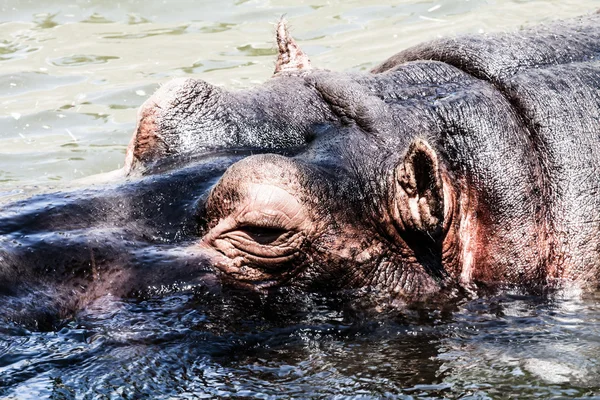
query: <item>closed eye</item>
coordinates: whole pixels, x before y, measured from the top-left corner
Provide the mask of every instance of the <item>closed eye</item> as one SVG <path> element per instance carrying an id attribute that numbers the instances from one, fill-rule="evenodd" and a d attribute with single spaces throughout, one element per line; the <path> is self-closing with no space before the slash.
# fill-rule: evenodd
<path id="1" fill-rule="evenodd" d="M 289 269 L 289 263 L 302 254 L 302 248 L 307 236 L 308 217 L 303 206 L 297 198 L 284 189 L 269 184 L 255 183 L 242 187 L 246 190 L 243 195 L 233 196 L 220 196 L 218 190 L 221 183 L 213 191 L 212 196 L 216 197 L 213 205 L 209 199 L 207 210 L 214 206 L 219 221 L 203 238 L 204 242 L 214 247 L 224 255 L 238 264 L 243 262 L 245 266 L 258 266 L 272 270 L 280 267 Z M 221 209 L 225 199 L 231 202 L 231 198 L 236 198 L 239 205 L 231 209 Z M 222 211 L 227 211 L 228 215 L 218 215 Z M 239 181 L 234 183 L 239 186 Z"/>
<path id="2" fill-rule="evenodd" d="M 216 247 L 221 249 L 227 255 L 231 258 L 241 256 L 249 263 L 264 267 L 268 266 L 272 269 L 278 267 L 287 268 L 285 263 L 289 262 L 298 255 L 303 241 L 304 235 L 300 232 L 293 230 L 287 230 L 279 228 L 266 227 L 262 227 L 254 225 L 251 226 L 245 225 L 223 233 L 214 242 Z"/>
<path id="3" fill-rule="evenodd" d="M 246 234 L 249 238 L 253 240 L 257 243 L 263 245 L 268 245 L 273 243 L 277 241 L 283 235 L 289 232 L 289 231 L 281 228 L 271 227 L 247 226 L 243 226 L 238 229 Z"/>

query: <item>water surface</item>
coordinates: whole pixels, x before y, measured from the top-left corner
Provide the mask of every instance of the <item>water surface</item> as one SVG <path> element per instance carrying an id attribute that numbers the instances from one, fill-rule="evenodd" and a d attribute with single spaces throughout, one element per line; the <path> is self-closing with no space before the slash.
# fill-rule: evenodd
<path id="1" fill-rule="evenodd" d="M 414 309 L 401 315 L 357 308 L 336 294 L 325 297 L 284 292 L 261 298 L 248 298 L 245 293 L 213 294 L 191 289 L 161 297 L 125 301 L 106 297 L 51 332 L 29 331 L 16 325 L 0 325 L 0 395 L 9 398 L 208 398 L 233 396 L 255 398 L 386 398 L 588 398 L 600 394 L 600 315 L 597 294 L 543 298 L 510 294 L 462 301 L 445 309 Z M 175 77 L 195 77 L 235 90 L 259 84 L 271 76 L 274 65 L 274 23 L 285 13 L 293 33 L 316 67 L 346 71 L 365 71 L 401 49 L 438 36 L 511 30 L 549 20 L 579 15 L 600 7 L 596 1 L 509 0 L 387 1 L 201 1 L 80 1 L 0 0 L 0 202 L 73 184 L 76 179 L 120 168 L 134 126 L 136 109 L 159 85 Z"/>

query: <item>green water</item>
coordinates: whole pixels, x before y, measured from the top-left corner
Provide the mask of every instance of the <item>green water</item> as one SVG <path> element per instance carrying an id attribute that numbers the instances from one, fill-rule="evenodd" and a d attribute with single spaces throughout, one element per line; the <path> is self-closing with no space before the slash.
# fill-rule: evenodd
<path id="1" fill-rule="evenodd" d="M 233 90 L 260 84 L 271 76 L 274 65 L 274 23 L 284 14 L 289 20 L 292 32 L 317 67 L 338 70 L 365 70 L 405 47 L 440 36 L 512 29 L 550 19 L 579 15 L 599 7 L 596 1 L 451 0 L 445 1 L 246 1 L 242 0 L 196 1 L 77 1 L 1 0 L 0 5 L 0 196 L 7 201 L 14 193 L 36 186 L 60 186 L 82 177 L 113 170 L 122 166 L 126 147 L 133 130 L 137 107 L 162 83 L 180 76 L 197 77 Z"/>

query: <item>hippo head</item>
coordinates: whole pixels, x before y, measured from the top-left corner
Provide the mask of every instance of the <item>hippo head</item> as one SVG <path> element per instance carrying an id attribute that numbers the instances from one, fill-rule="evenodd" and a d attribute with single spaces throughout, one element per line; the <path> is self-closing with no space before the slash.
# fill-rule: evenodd
<path id="1" fill-rule="evenodd" d="M 444 187 L 435 152 L 423 141 L 417 140 L 399 160 L 372 159 L 373 164 L 364 165 L 364 158 L 357 159 L 340 148 L 328 149 L 338 157 L 334 165 L 327 165 L 316 159 L 306 159 L 305 155 L 292 157 L 269 154 L 251 156 L 232 165 L 211 191 L 204 206 L 205 222 L 200 246 L 211 254 L 214 265 L 222 271 L 225 279 L 236 284 L 258 289 L 285 283 L 310 285 L 349 286 L 379 286 L 400 295 L 420 296 L 439 290 L 444 278 L 441 259 L 436 257 L 443 244 L 443 235 L 448 229 L 450 208 L 444 206 Z"/>
<path id="2" fill-rule="evenodd" d="M 258 290 L 280 285 L 344 287 L 379 286 L 401 297 L 418 298 L 440 290 L 454 272 L 451 268 L 462 251 L 451 238 L 459 234 L 456 221 L 458 180 L 452 178 L 434 139 L 439 128 L 430 105 L 448 95 L 445 87 L 457 81 L 457 71 L 440 63 L 415 64 L 397 72 L 373 75 L 338 73 L 314 69 L 281 23 L 278 28 L 279 58 L 274 76 L 262 86 L 244 91 L 231 93 L 202 81 L 190 79 L 174 81 L 162 87 L 140 110 L 137 129 L 128 151 L 128 170 L 133 174 L 174 155 L 193 157 L 213 149 L 251 148 L 256 153 L 233 163 L 200 202 L 198 209 L 200 234 L 196 246 L 207 254 L 226 282 Z"/>
<path id="3" fill-rule="evenodd" d="M 152 288 L 157 290 L 223 282 L 260 292 L 276 287 L 360 289 L 371 286 L 400 304 L 443 294 L 478 293 L 470 289 L 505 287 L 546 290 L 566 283 L 595 288 L 600 277 L 596 220 L 598 159 L 594 117 L 598 115 L 596 59 L 589 55 L 598 53 L 597 15 L 510 35 L 442 39 L 401 51 L 368 73 L 341 73 L 316 69 L 289 35 L 282 21 L 277 28 L 278 57 L 274 76 L 262 85 L 234 93 L 196 79 L 175 80 L 162 86 L 139 110 L 137 126 L 126 155 L 127 182 L 69 193 L 47 193 L 0 209 L 0 301 L 7 298 L 15 312 L 36 304 L 48 306 L 39 295 L 41 286 L 59 310 L 74 310 L 107 293 L 123 297 Z"/>

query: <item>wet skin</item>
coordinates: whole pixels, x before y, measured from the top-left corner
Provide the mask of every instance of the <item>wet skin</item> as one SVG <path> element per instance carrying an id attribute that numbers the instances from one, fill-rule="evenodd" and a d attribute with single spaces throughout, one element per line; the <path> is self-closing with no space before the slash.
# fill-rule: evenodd
<path id="1" fill-rule="evenodd" d="M 274 77 L 257 88 L 232 93 L 199 80 L 176 80 L 160 88 L 138 111 L 138 124 L 127 153 L 125 183 L 84 191 L 43 195 L 0 209 L 0 291 L 7 315 L 22 317 L 32 312 L 68 314 L 101 295 L 129 296 L 152 288 L 177 287 L 194 284 L 229 285 L 259 292 L 286 285 L 311 290 L 375 288 L 401 304 L 492 285 L 517 285 L 527 290 L 573 286 L 583 289 L 597 287 L 599 270 L 600 192 L 600 94 L 600 18 L 596 15 L 513 33 L 439 40 L 402 51 L 367 74 L 331 72 L 312 68 L 307 58 L 280 23 L 277 40 L 280 53 Z"/>

